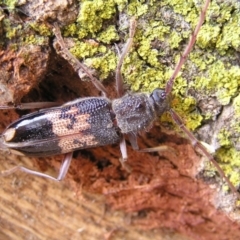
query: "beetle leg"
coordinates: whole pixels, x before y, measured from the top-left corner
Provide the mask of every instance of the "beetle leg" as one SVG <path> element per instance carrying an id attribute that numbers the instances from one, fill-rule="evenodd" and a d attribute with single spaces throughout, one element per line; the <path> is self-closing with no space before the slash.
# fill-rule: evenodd
<path id="1" fill-rule="evenodd" d="M 173 153 L 176 153 L 176 151 L 171 147 L 163 145 L 160 145 L 162 146 L 158 146 L 149 148 L 140 149 L 136 149 L 136 151 L 141 152 L 158 152 L 165 151 L 169 151 Z"/>
<path id="2" fill-rule="evenodd" d="M 121 141 L 119 145 L 120 145 L 120 150 L 122 155 L 121 162 L 123 162 L 127 161 L 128 156 L 127 153 L 126 142 L 124 137 L 122 137 Z"/>
<path id="3" fill-rule="evenodd" d="M 137 141 L 137 136 L 133 133 L 128 133 L 127 135 L 131 145 L 133 149 L 137 151 L 138 149 L 139 151 L 139 147 Z"/>
<path id="4" fill-rule="evenodd" d="M 142 152 L 152 152 L 165 151 L 169 151 L 173 153 L 176 153 L 176 151 L 172 148 L 171 147 L 162 145 L 160 146 L 148 148 L 140 149 L 139 148 L 137 141 L 137 137 L 133 133 L 129 133 L 128 136 L 130 142 L 132 147 L 135 151 Z"/>
<path id="5" fill-rule="evenodd" d="M 58 176 L 56 180 L 59 181 L 63 180 L 65 177 L 67 173 L 72 160 L 73 154 L 73 152 L 71 152 L 66 154 L 65 154 L 63 162 L 60 168 Z"/>
<path id="6" fill-rule="evenodd" d="M 61 48 L 60 51 L 61 52 L 63 53 L 62 56 L 63 57 L 70 62 L 74 69 L 76 69 L 80 78 L 81 78 L 82 71 L 86 74 L 97 89 L 102 92 L 105 97 L 107 93 L 107 91 L 106 89 L 101 82 L 92 75 L 87 67 L 83 64 L 69 51 L 65 45 L 64 41 L 62 37 L 61 32 L 57 24 L 54 24 L 54 26 L 53 31 L 56 37 L 57 41 Z"/>
<path id="7" fill-rule="evenodd" d="M 58 102 L 30 102 L 28 103 L 22 103 L 15 105 L 0 105 L 0 109 L 22 109 L 22 110 L 26 109 L 43 108 L 48 108 L 58 106 L 62 104 Z"/>
<path id="8" fill-rule="evenodd" d="M 185 62 L 190 52 L 196 41 L 197 36 L 200 29 L 205 19 L 205 17 L 208 7 L 210 3 L 210 0 L 206 0 L 201 12 L 200 18 L 198 23 L 190 39 L 188 44 L 183 53 L 179 61 L 175 67 L 174 71 L 171 77 L 167 82 L 165 90 L 167 95 L 169 95 L 170 94 L 176 77 L 180 70 L 182 66 Z"/>
<path id="9" fill-rule="evenodd" d="M 131 168 L 128 164 L 127 162 L 128 154 L 127 156 L 127 151 L 126 142 L 124 136 L 123 136 L 119 145 L 120 146 L 120 150 L 122 155 L 122 159 L 121 157 L 119 160 L 122 166 L 126 171 L 130 173 L 132 169 Z"/>
<path id="10" fill-rule="evenodd" d="M 57 181 L 60 181 L 64 179 L 68 171 L 69 167 L 71 163 L 73 152 L 65 154 L 65 156 L 63 162 L 60 168 L 58 176 L 56 178 L 51 176 L 47 174 L 42 173 L 37 171 L 32 170 L 22 166 L 16 166 L 8 170 L 2 171 L 0 174 L 2 176 L 6 176 L 16 172 L 19 171 L 26 172 L 24 173 L 31 174 L 37 176 L 46 178 Z"/>

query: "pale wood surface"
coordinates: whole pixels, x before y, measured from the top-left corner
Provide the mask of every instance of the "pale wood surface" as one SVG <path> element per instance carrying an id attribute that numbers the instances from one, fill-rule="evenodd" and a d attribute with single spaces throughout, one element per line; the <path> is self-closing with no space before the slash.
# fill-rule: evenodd
<path id="1" fill-rule="evenodd" d="M 0 179 L 0 238 L 4 240 L 13 239 L 29 239 L 33 240 L 48 239 L 54 240 L 65 239 L 86 239 L 90 240 L 103 239 L 161 239 L 189 239 L 177 234 L 171 233 L 167 231 L 154 230 L 150 231 L 143 231 L 131 226 L 130 219 L 127 214 L 119 211 L 113 211 L 106 209 L 103 196 L 86 194 L 77 196 L 72 190 L 68 188 L 66 182 L 57 183 L 49 180 L 20 173 L 5 177 Z M 0 162 L 0 170 L 3 170 L 22 162 L 23 165 L 31 167 L 32 161 L 26 158 L 17 159 L 15 160 L 13 155 L 1 155 Z"/>

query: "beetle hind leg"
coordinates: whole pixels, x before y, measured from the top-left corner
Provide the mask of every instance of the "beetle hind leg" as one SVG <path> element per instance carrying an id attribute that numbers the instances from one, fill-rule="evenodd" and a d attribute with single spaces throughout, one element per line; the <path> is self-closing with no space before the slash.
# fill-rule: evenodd
<path id="1" fill-rule="evenodd" d="M 56 177 L 51 176 L 47 174 L 42 173 L 37 171 L 32 170 L 22 166 L 16 166 L 12 168 L 1 172 L 0 175 L 1 176 L 7 176 L 16 172 L 19 171 L 25 172 L 25 173 L 33 175 L 50 179 L 56 181 L 60 181 L 64 179 L 68 171 L 69 167 L 71 163 L 73 153 L 72 152 L 70 153 L 65 154 L 62 165 L 61 165 L 58 176 Z"/>
<path id="2" fill-rule="evenodd" d="M 48 108 L 58 106 L 62 104 L 58 102 L 30 102 L 28 103 L 24 103 L 8 105 L 0 105 L 0 109 L 4 110 L 5 109 L 18 109 L 22 110 L 31 109 L 37 108 L 36 109 L 44 108 Z"/>

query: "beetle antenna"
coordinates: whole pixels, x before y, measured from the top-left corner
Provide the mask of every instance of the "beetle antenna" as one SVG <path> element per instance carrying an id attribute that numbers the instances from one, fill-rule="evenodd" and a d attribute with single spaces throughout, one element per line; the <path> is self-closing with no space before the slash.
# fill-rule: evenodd
<path id="1" fill-rule="evenodd" d="M 199 149 L 209 160 L 214 166 L 217 170 L 222 179 L 224 179 L 231 190 L 232 192 L 236 194 L 239 199 L 240 199 L 240 194 L 234 186 L 230 181 L 223 171 L 219 165 L 213 157 L 206 149 L 196 138 L 185 126 L 183 123 L 183 122 L 179 115 L 172 109 L 169 110 L 169 111 L 172 117 L 172 118 L 178 126 L 187 136 L 188 138 L 191 142 L 194 147 Z"/>
<path id="2" fill-rule="evenodd" d="M 182 66 L 184 64 L 196 41 L 196 38 L 203 23 L 205 19 L 206 12 L 208 8 L 210 1 L 211 0 L 206 0 L 201 12 L 199 21 L 190 39 L 188 44 L 183 53 L 178 63 L 175 68 L 173 73 L 171 77 L 168 81 L 166 85 L 165 91 L 168 96 L 171 92 L 173 85 L 174 81 Z"/>
<path id="3" fill-rule="evenodd" d="M 231 190 L 232 192 L 236 194 L 239 199 L 240 199 L 240 194 L 234 186 L 230 181 L 221 168 L 214 158 L 208 152 L 206 149 L 184 125 L 183 121 L 180 117 L 174 110 L 170 108 L 169 110 L 168 110 L 171 115 L 171 116 L 174 121 L 182 131 L 186 134 L 188 138 L 191 142 L 194 147 L 200 149 L 201 151 L 209 160 L 215 167 L 217 170 L 220 176 L 224 179 Z M 175 68 L 173 73 L 166 85 L 165 91 L 167 96 L 170 94 L 173 86 L 174 81 L 178 73 L 182 66 L 185 62 L 194 45 L 196 41 L 196 38 L 205 19 L 205 17 L 209 4 L 210 4 L 210 0 L 206 0 L 201 12 L 199 21 L 190 39 L 188 44 Z"/>

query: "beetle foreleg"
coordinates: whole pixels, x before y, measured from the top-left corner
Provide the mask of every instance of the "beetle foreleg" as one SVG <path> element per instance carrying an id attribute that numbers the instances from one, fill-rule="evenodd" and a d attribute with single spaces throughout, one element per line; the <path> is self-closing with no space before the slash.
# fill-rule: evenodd
<path id="1" fill-rule="evenodd" d="M 80 70 L 83 70 L 84 72 L 89 78 L 97 89 L 102 92 L 105 97 L 107 92 L 106 89 L 101 82 L 92 75 L 86 66 L 79 61 L 66 47 L 63 39 L 59 28 L 57 24 L 55 24 L 53 30 L 54 33 L 57 39 L 57 41 L 61 48 L 60 52 L 63 52 L 63 56 L 61 57 L 68 58 L 66 59 L 70 62 L 74 69 L 75 69 L 78 71 L 79 77 L 81 77 Z"/>
<path id="2" fill-rule="evenodd" d="M 172 148 L 168 146 L 164 146 L 164 145 L 148 148 L 141 149 L 140 150 L 137 142 L 137 138 L 133 133 L 129 133 L 128 136 L 130 142 L 132 147 L 135 151 L 142 152 L 154 152 L 169 151 L 173 153 L 177 152 Z"/>

